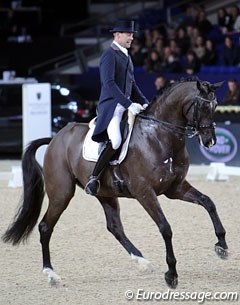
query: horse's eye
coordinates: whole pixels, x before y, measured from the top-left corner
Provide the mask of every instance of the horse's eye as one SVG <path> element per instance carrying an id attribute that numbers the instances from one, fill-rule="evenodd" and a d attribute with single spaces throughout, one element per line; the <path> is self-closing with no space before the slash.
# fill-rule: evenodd
<path id="1" fill-rule="evenodd" d="M 215 96 L 214 92 L 210 92 L 208 95 L 209 100 L 214 100 L 215 98 Z"/>

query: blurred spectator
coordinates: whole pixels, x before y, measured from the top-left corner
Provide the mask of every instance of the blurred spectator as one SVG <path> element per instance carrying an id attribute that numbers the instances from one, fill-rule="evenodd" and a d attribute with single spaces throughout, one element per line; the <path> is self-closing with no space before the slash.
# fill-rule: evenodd
<path id="1" fill-rule="evenodd" d="M 154 49 L 158 52 L 160 59 L 161 61 L 164 55 L 164 46 L 165 46 L 163 38 L 158 37 L 156 41 L 155 40 Z"/>
<path id="2" fill-rule="evenodd" d="M 229 66 L 238 65 L 239 63 L 240 56 L 239 55 L 239 48 L 234 44 L 232 39 L 230 36 L 226 36 L 224 42 L 224 46 L 222 51 L 223 61 L 223 65 Z"/>
<path id="3" fill-rule="evenodd" d="M 178 45 L 176 39 L 171 39 L 169 42 L 169 46 L 172 52 L 178 57 L 182 56 L 181 55 L 181 51 L 182 51 Z"/>
<path id="4" fill-rule="evenodd" d="M 146 59 L 145 59 L 143 68 L 144 68 L 145 71 L 150 72 L 160 72 L 162 70 L 162 66 L 160 58 L 158 52 L 155 50 L 151 50 L 151 51 Z"/>
<path id="5" fill-rule="evenodd" d="M 202 59 L 202 64 L 209 66 L 216 65 L 218 61 L 218 54 L 215 48 L 215 46 L 212 40 L 207 40 L 205 46 L 206 44 L 206 50 L 205 54 Z"/>
<path id="6" fill-rule="evenodd" d="M 144 52 L 150 52 L 150 50 L 151 50 L 153 46 L 152 33 L 150 29 L 145 29 L 144 32 L 143 38 Z"/>
<path id="7" fill-rule="evenodd" d="M 240 11 L 237 5 L 232 5 L 230 9 L 230 21 L 229 30 L 230 32 L 234 30 L 234 25 L 237 19 L 240 14 Z"/>
<path id="8" fill-rule="evenodd" d="M 209 20 L 206 15 L 206 13 L 204 9 L 202 9 L 201 11 L 200 9 L 198 16 L 197 15 L 196 25 L 198 28 L 201 35 L 205 38 L 212 29 L 213 27 L 212 23 Z"/>
<path id="9" fill-rule="evenodd" d="M 171 73 L 181 73 L 182 71 L 182 67 L 180 59 L 171 49 L 168 45 L 167 47 L 164 48 L 164 56 L 162 64 L 162 69 L 164 72 Z"/>
<path id="10" fill-rule="evenodd" d="M 180 27 L 177 32 L 176 40 L 177 44 L 179 47 L 181 51 L 181 55 L 186 54 L 187 50 L 188 51 L 190 47 L 190 39 L 187 35 L 185 29 L 182 27 Z"/>
<path id="11" fill-rule="evenodd" d="M 163 39 L 163 37 L 159 29 L 158 28 L 154 28 L 152 31 L 152 43 L 154 46 L 156 42 L 159 38 L 162 39 Z"/>
<path id="12" fill-rule="evenodd" d="M 200 36 L 200 33 L 198 28 L 196 27 L 188 26 L 186 29 L 187 33 L 188 38 L 189 36 L 190 44 L 190 49 L 192 49 L 195 45 L 197 37 Z"/>
<path id="13" fill-rule="evenodd" d="M 167 36 L 168 40 L 175 39 L 176 39 L 177 33 L 177 32 L 174 26 L 168 26 L 167 29 Z"/>
<path id="14" fill-rule="evenodd" d="M 195 44 L 193 48 L 193 50 L 200 61 L 201 63 L 203 59 L 203 58 L 205 55 L 206 51 L 205 42 L 203 36 L 199 35 L 196 39 Z"/>
<path id="15" fill-rule="evenodd" d="M 201 66 L 198 58 L 193 50 L 189 50 L 186 55 L 186 60 L 183 68 L 184 72 L 190 75 L 194 74 L 195 73 L 199 72 Z"/>
<path id="16" fill-rule="evenodd" d="M 155 79 L 154 83 L 156 90 L 156 92 L 154 96 L 151 101 L 152 102 L 153 102 L 162 94 L 165 89 L 169 85 L 169 81 L 166 79 L 164 75 L 158 75 Z"/>
<path id="17" fill-rule="evenodd" d="M 231 30 L 231 18 L 229 14 L 228 13 L 225 8 L 219 8 L 217 12 L 217 24 L 223 34 L 225 34 Z"/>
<path id="18" fill-rule="evenodd" d="M 154 84 L 155 84 L 156 91 L 156 95 L 160 95 L 163 91 L 168 85 L 168 82 L 166 78 L 162 75 L 158 75 L 155 80 Z"/>
<path id="19" fill-rule="evenodd" d="M 228 106 L 226 105 L 240 105 L 240 89 L 238 84 L 236 80 L 237 79 L 229 79 L 228 84 L 228 89 L 226 94 L 223 98 L 222 103 L 222 105 Z"/>
<path id="20" fill-rule="evenodd" d="M 131 48 L 129 52 L 134 66 L 142 66 L 146 57 L 146 53 L 144 51 L 142 47 L 142 44 L 140 40 L 135 38 L 135 39 L 132 43 Z"/>
<path id="21" fill-rule="evenodd" d="M 199 8 L 195 5 L 193 4 L 189 4 L 186 9 L 186 13 L 185 16 L 182 17 L 183 19 L 181 24 L 179 25 L 185 28 L 189 26 L 194 27 L 196 24 L 196 20 L 199 12 Z"/>
<path id="22" fill-rule="evenodd" d="M 233 25 L 233 31 L 238 32 L 240 32 L 240 15 L 238 15 Z"/>

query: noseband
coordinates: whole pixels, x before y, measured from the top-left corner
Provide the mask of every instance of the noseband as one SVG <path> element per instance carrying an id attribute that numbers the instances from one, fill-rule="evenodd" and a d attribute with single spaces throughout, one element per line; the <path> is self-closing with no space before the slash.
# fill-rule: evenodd
<path id="1" fill-rule="evenodd" d="M 159 123 L 160 124 L 171 130 L 175 133 L 182 134 L 186 135 L 188 138 L 192 138 L 195 136 L 199 135 L 199 132 L 204 129 L 215 129 L 216 124 L 214 122 L 210 124 L 199 124 L 198 120 L 199 106 L 200 102 L 205 102 L 210 103 L 212 110 L 214 107 L 215 102 L 216 104 L 216 97 L 212 100 L 206 99 L 197 94 L 185 114 L 186 116 L 193 106 L 194 107 L 193 112 L 193 117 L 192 124 L 188 123 L 186 127 L 180 126 L 175 124 L 160 120 L 150 116 L 142 114 L 138 114 L 137 117 Z"/>

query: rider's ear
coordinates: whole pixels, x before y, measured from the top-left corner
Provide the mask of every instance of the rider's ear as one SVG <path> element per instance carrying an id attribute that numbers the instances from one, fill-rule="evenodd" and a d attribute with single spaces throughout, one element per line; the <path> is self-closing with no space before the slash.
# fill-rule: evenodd
<path id="1" fill-rule="evenodd" d="M 223 81 L 213 84 L 210 85 L 210 90 L 214 91 L 223 85 L 224 81 Z"/>
<path id="2" fill-rule="evenodd" d="M 202 84 L 198 79 L 197 82 L 197 87 L 200 92 L 203 92 L 207 94 L 207 88 L 204 86 Z"/>

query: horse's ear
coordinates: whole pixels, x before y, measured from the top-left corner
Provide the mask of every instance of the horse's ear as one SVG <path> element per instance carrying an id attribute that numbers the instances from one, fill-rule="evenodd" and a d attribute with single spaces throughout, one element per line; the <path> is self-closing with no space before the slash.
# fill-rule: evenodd
<path id="1" fill-rule="evenodd" d="M 223 85 L 224 81 L 223 81 L 213 84 L 210 85 L 210 90 L 213 91 L 214 91 Z"/>
<path id="2" fill-rule="evenodd" d="M 202 85 L 202 84 L 198 79 L 197 81 L 197 87 L 200 92 L 204 92 L 207 93 L 207 91 L 206 87 Z"/>

